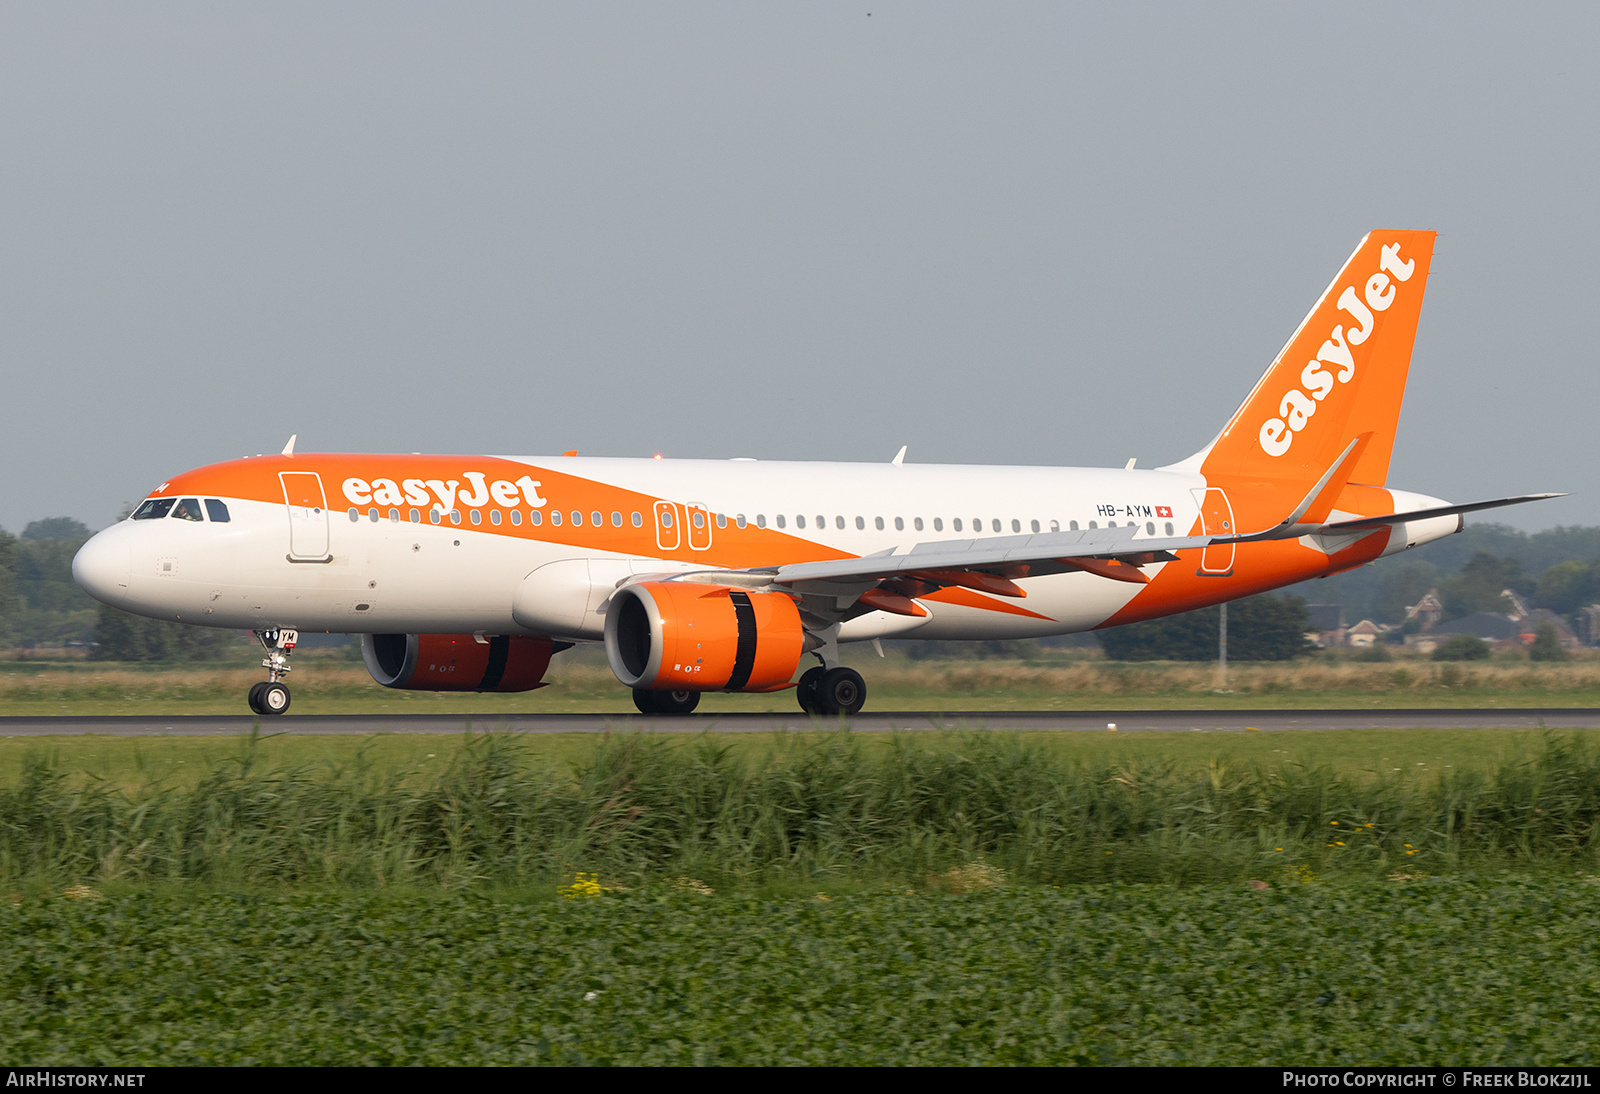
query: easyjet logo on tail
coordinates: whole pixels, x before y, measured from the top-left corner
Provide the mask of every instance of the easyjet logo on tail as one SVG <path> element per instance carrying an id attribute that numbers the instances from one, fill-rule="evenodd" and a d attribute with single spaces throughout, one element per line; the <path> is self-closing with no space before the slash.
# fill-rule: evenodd
<path id="1" fill-rule="evenodd" d="M 1368 341 L 1374 326 L 1374 314 L 1389 310 L 1399 292 L 1395 282 L 1409 282 L 1415 270 L 1415 260 L 1402 260 L 1398 242 L 1381 247 L 1379 269 L 1368 278 L 1360 295 L 1353 286 L 1345 286 L 1337 300 L 1337 309 L 1349 315 L 1349 321 L 1335 326 L 1314 357 L 1300 373 L 1301 388 L 1291 388 L 1280 400 L 1278 416 L 1267 419 L 1259 429 L 1259 445 L 1271 457 L 1281 457 L 1290 450 L 1296 433 L 1301 432 L 1337 383 L 1347 384 L 1357 375 L 1353 349 Z"/>

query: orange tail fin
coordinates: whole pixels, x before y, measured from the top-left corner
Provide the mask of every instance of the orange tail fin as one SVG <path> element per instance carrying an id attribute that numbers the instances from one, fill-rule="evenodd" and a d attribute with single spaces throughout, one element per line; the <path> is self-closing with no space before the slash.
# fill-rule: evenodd
<path id="1" fill-rule="evenodd" d="M 1353 455 L 1355 465 L 1340 469 L 1343 480 L 1381 486 L 1386 479 L 1436 233 L 1424 231 L 1386 230 L 1368 234 L 1203 458 L 1200 469 L 1211 485 L 1271 487 L 1266 494 L 1285 494 L 1291 505 L 1313 486 L 1363 433 L 1371 436 Z"/>

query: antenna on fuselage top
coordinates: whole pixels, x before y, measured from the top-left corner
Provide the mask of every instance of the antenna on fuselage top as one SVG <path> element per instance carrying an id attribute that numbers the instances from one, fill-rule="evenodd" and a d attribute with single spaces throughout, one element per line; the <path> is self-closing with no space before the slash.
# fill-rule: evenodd
<path id="1" fill-rule="evenodd" d="M 282 450 L 281 454 L 287 456 L 294 454 L 294 449 L 297 438 L 297 434 L 292 434 L 288 441 Z"/>
<path id="2" fill-rule="evenodd" d="M 902 465 L 909 446 L 903 445 L 891 462 L 894 465 Z"/>

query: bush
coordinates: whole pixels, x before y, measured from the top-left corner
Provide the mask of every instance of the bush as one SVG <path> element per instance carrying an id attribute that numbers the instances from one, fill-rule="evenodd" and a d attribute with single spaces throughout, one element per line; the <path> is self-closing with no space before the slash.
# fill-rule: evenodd
<path id="1" fill-rule="evenodd" d="M 1529 650 L 1530 659 L 1534 661 L 1559 662 L 1569 660 L 1569 652 L 1561 645 L 1556 626 L 1547 620 L 1538 627 L 1535 640 Z"/>
<path id="2" fill-rule="evenodd" d="M 1469 634 L 1457 634 L 1435 649 L 1431 660 L 1438 661 L 1452 661 L 1485 660 L 1490 656 L 1489 646 L 1482 639 Z"/>

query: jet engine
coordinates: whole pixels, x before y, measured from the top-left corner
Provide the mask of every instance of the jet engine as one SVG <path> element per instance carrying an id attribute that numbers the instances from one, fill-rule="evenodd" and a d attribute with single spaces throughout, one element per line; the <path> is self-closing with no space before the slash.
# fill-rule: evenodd
<path id="1" fill-rule="evenodd" d="M 386 687 L 405 690 L 521 692 L 545 686 L 542 681 L 555 648 L 551 639 L 543 637 L 415 634 L 365 634 L 360 638 L 365 665 L 375 681 Z"/>
<path id="2" fill-rule="evenodd" d="M 773 691 L 789 686 L 807 643 L 795 602 L 786 594 L 750 592 L 741 589 L 684 582 L 644 582 L 622 587 L 612 595 L 605 618 L 605 643 L 610 667 L 619 681 L 632 688 L 666 691 Z"/>

